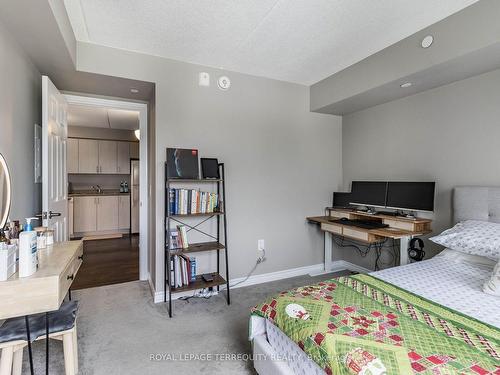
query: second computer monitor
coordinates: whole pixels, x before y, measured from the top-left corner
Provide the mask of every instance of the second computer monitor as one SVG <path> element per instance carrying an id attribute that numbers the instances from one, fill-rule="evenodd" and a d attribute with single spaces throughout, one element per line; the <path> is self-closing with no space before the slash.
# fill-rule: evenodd
<path id="1" fill-rule="evenodd" d="M 381 207 L 386 207 L 387 186 L 387 182 L 377 181 L 353 181 L 351 189 L 352 195 L 352 199 L 350 203 L 354 205 L 374 206 Z"/>

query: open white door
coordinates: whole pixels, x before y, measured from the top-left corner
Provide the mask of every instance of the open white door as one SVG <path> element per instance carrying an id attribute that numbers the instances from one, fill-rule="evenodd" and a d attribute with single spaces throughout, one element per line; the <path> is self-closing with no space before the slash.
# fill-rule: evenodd
<path id="1" fill-rule="evenodd" d="M 57 242 L 68 240 L 68 219 L 67 181 L 66 164 L 67 140 L 67 104 L 65 99 L 47 76 L 42 76 L 42 205 L 43 225 L 54 230 L 54 241 Z"/>

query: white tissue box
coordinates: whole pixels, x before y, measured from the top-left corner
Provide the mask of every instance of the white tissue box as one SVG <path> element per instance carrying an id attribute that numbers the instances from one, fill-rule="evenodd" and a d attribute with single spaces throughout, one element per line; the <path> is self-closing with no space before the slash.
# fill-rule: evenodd
<path id="1" fill-rule="evenodd" d="M 0 281 L 5 281 L 17 271 L 17 245 L 5 245 L 0 248 Z"/>

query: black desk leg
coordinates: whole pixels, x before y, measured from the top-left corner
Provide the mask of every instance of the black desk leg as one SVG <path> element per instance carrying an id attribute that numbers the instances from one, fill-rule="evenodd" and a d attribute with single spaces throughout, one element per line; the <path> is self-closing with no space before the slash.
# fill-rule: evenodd
<path id="1" fill-rule="evenodd" d="M 72 300 L 71 293 L 71 289 L 68 289 L 68 298 L 70 302 Z"/>
<path id="2" fill-rule="evenodd" d="M 47 311 L 45 314 L 46 342 L 46 375 L 50 374 L 49 373 L 49 316 Z"/>
<path id="3" fill-rule="evenodd" d="M 25 316 L 25 321 L 27 338 L 28 350 L 29 357 L 30 371 L 31 375 L 34 375 L 33 360 L 32 354 L 32 350 L 30 336 L 30 328 L 28 316 Z"/>

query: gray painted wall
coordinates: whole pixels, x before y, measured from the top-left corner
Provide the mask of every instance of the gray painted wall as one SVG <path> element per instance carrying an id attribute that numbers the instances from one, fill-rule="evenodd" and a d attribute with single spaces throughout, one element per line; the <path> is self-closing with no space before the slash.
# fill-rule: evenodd
<path id="1" fill-rule="evenodd" d="M 213 69 L 156 57 L 87 44 L 79 44 L 77 70 L 154 82 L 156 86 L 156 141 L 156 275 L 163 275 L 164 162 L 166 146 L 198 148 L 201 156 L 217 157 L 226 164 L 230 270 L 231 279 L 244 276 L 251 270 L 257 256 L 257 239 L 266 239 L 267 261 L 257 269 L 256 274 L 282 270 L 315 264 L 322 262 L 323 241 L 316 228 L 306 223 L 305 216 L 320 214 L 331 198 L 331 191 L 341 185 L 341 117 L 309 113 L 309 88 L 304 86 Z M 225 73 L 232 79 L 232 88 L 226 92 L 219 90 L 214 84 L 217 77 Z M 197 86 L 198 74 L 203 70 L 212 75 L 212 87 L 202 88 Z M 161 276 L 156 278 L 156 291 L 163 290 Z"/>
<path id="2" fill-rule="evenodd" d="M 437 184 L 437 193 L 433 228 L 435 234 L 452 225 L 451 197 L 452 187 L 459 185 L 500 185 L 500 148 L 498 144 L 500 137 L 500 69 L 488 73 L 368 109 L 343 117 L 343 170 L 344 182 L 346 189 L 352 180 L 360 179 L 421 180 L 435 180 Z M 344 258 L 363 265 L 373 265 L 373 258 L 362 259 L 351 250 L 341 252 Z M 425 247 L 431 251 L 431 255 L 438 249 L 427 240 Z"/>
<path id="3" fill-rule="evenodd" d="M 13 197 L 10 218 L 19 219 L 32 216 L 41 211 L 41 184 L 34 184 L 34 153 L 33 149 L 34 139 L 34 123 L 41 124 L 41 76 L 30 60 L 16 43 L 0 22 L 0 81 L 2 85 L 0 92 L 0 151 L 6 159 L 12 176 Z"/>

